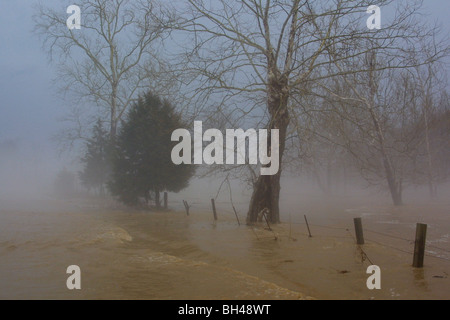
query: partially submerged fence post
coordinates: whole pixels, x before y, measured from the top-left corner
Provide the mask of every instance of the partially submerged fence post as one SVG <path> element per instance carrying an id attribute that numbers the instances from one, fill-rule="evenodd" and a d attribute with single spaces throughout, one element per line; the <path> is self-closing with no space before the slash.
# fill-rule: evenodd
<path id="1" fill-rule="evenodd" d="M 214 199 L 211 199 L 212 208 L 213 210 L 214 219 L 215 221 L 219 220 L 217 218 L 217 214 L 216 210 L 215 201 Z"/>
<path id="2" fill-rule="evenodd" d="M 238 214 L 233 204 L 232 207 L 234 212 L 239 226 L 241 225 L 238 215 Z"/>
<path id="3" fill-rule="evenodd" d="M 189 215 L 189 206 L 187 202 L 188 201 L 183 200 L 183 204 L 184 204 L 187 215 L 188 217 Z"/>
<path id="4" fill-rule="evenodd" d="M 267 212 L 268 214 L 268 209 L 266 208 L 262 210 L 262 214 L 265 220 L 269 231 L 272 231 L 272 227 L 271 229 L 268 219 L 266 215 Z"/>
<path id="5" fill-rule="evenodd" d="M 362 219 L 360 218 L 355 218 L 354 220 L 355 230 L 357 242 L 358 245 L 364 245 L 364 238 L 363 234 Z"/>
<path id="6" fill-rule="evenodd" d="M 304 215 L 304 217 L 307 227 L 309 235 L 309 238 L 313 238 L 312 237 L 310 229 L 306 215 Z"/>
<path id="7" fill-rule="evenodd" d="M 164 209 L 166 209 L 167 211 L 168 207 L 168 193 L 166 192 L 164 192 Z"/>
<path id="8" fill-rule="evenodd" d="M 426 241 L 427 225 L 425 224 L 418 223 L 416 228 L 415 249 L 414 247 L 413 267 L 416 268 L 423 268 L 424 264 L 424 260 L 425 250 Z"/>

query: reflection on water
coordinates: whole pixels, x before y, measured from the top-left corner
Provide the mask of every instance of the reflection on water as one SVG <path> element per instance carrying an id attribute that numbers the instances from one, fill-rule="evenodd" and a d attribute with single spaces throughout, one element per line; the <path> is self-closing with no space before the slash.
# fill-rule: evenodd
<path id="1" fill-rule="evenodd" d="M 213 224 L 211 215 L 193 212 L 189 218 L 183 213 L 94 212 L 88 213 L 65 213 L 48 211 L 44 213 L 16 212 L 0 212 L 0 299 L 52 298 L 73 299 L 300 299 L 312 296 L 321 299 L 413 299 L 450 298 L 449 279 L 429 278 L 438 273 L 448 272 L 448 265 L 428 259 L 426 269 L 413 269 L 411 278 L 410 256 L 370 242 L 363 247 L 373 261 L 382 268 L 382 291 L 369 291 L 366 287 L 368 261 L 361 262 L 361 253 L 355 251 L 354 241 L 348 232 L 313 226 L 314 238 L 308 239 L 303 226 L 284 224 L 274 227 L 273 233 L 261 227 L 253 229 L 246 226 L 238 226 L 233 216 L 221 216 L 218 222 Z M 80 266 L 82 274 L 82 291 L 69 291 L 66 287 L 66 267 L 74 264 Z"/>
<path id="2" fill-rule="evenodd" d="M 426 280 L 425 279 L 425 273 L 424 269 L 413 268 L 414 279 L 414 283 L 417 287 L 421 289 L 426 290 L 428 289 L 428 284 Z"/>

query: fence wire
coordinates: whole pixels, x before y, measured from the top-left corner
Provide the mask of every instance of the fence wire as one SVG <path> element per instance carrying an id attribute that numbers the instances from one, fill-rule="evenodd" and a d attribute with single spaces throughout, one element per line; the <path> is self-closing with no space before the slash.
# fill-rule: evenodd
<path id="1" fill-rule="evenodd" d="M 351 233 L 349 228 L 325 225 L 308 223 L 310 227 L 321 228 L 325 229 L 342 231 L 349 234 L 349 236 L 340 236 L 332 235 L 336 238 L 351 238 L 356 242 L 355 234 Z M 363 232 L 377 235 L 387 239 L 392 239 L 404 241 L 408 243 L 408 245 L 414 245 L 415 241 L 414 239 L 409 239 L 399 236 L 364 228 Z M 406 254 L 413 255 L 414 253 L 412 250 L 410 251 L 400 248 L 394 245 L 379 241 L 365 235 L 366 242 L 375 243 L 381 246 L 396 250 Z M 230 206 L 230 203 L 226 201 L 216 201 L 216 204 L 218 213 L 233 215 L 236 213 L 230 209 L 223 208 L 222 205 Z M 204 211 L 212 211 L 211 206 L 199 201 L 195 201 L 189 204 L 191 208 Z M 436 246 L 427 241 L 426 248 L 429 248 L 442 251 L 440 252 L 450 253 L 450 249 L 448 249 Z M 425 252 L 425 256 L 448 262 L 450 262 L 450 258 L 444 257 L 430 253 Z M 368 261 L 373 264 L 373 260 L 370 259 L 368 255 L 361 246 L 359 246 L 363 259 Z M 306 227 L 306 222 L 286 222 L 286 224 L 293 225 L 302 225 Z M 238 212 L 237 213 L 240 221 L 245 221 L 246 217 Z M 255 231 L 252 226 L 253 233 L 255 233 Z M 260 237 L 257 239 L 265 239 Z"/>
<path id="2" fill-rule="evenodd" d="M 406 241 L 410 245 L 414 245 L 415 240 L 413 240 L 376 231 L 369 229 L 364 228 L 364 232 L 372 233 L 381 236 L 392 239 Z M 369 242 L 375 243 L 379 245 L 393 249 L 401 252 L 413 255 L 415 253 L 412 251 L 408 251 L 395 246 L 384 243 L 373 239 L 365 235 L 365 240 Z M 356 243 L 356 239 L 352 233 L 350 233 L 349 228 L 330 226 L 321 225 L 315 224 L 308 224 L 311 226 L 335 230 L 340 230 L 349 232 Z M 425 248 L 430 248 L 442 251 L 443 252 L 450 253 L 450 250 L 430 244 L 428 240 Z M 450 259 L 445 257 L 440 256 L 425 252 L 425 256 L 434 258 L 439 259 L 445 261 L 450 261 Z M 291 223 L 291 224 L 302 225 L 306 227 L 306 223 L 300 222 Z M 368 257 L 364 250 L 363 253 Z"/>

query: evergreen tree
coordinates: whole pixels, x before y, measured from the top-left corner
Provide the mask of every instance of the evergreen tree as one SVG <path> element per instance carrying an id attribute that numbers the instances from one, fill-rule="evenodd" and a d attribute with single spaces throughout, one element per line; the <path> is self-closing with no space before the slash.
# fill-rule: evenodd
<path id="1" fill-rule="evenodd" d="M 131 108 L 126 119 L 123 124 L 117 139 L 113 162 L 112 178 L 109 185 L 111 193 L 127 205 L 137 206 L 141 197 L 148 204 L 153 197 L 156 207 L 160 209 L 160 192 L 165 191 L 178 192 L 187 187 L 188 183 L 194 172 L 194 167 L 187 165 L 174 165 L 171 159 L 171 152 L 176 142 L 171 141 L 172 132 L 181 127 L 185 127 L 179 114 L 175 112 L 174 107 L 168 102 L 149 92 L 139 99 Z"/>
<path id="2" fill-rule="evenodd" d="M 81 160 L 84 164 L 83 171 L 79 172 L 79 177 L 82 184 L 89 189 L 93 188 L 98 190 L 100 194 L 104 195 L 105 186 L 108 180 L 110 172 L 110 141 L 108 133 L 104 128 L 101 120 L 98 119 L 92 130 L 92 137 L 86 142 L 86 154 Z"/>

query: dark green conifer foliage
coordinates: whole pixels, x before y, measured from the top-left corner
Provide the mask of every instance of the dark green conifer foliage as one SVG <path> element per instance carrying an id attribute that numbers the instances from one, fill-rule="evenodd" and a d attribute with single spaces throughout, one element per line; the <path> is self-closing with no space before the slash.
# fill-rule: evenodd
<path id="1" fill-rule="evenodd" d="M 108 132 L 103 127 L 103 122 L 99 119 L 94 126 L 92 132 L 92 137 L 86 142 L 86 151 L 85 155 L 81 160 L 84 165 L 83 170 L 79 173 L 79 177 L 82 184 L 89 189 L 96 189 L 100 195 L 104 194 L 106 184 L 109 178 L 111 164 L 111 149 L 111 145 Z"/>
<path id="2" fill-rule="evenodd" d="M 149 92 L 138 100 L 129 111 L 127 118 L 124 122 L 118 135 L 114 155 L 112 177 L 109 186 L 113 195 L 118 197 L 125 205 L 138 206 L 141 199 L 145 200 L 146 206 L 153 198 L 156 208 L 160 208 L 160 193 L 164 191 L 177 192 L 187 187 L 190 179 L 194 173 L 194 166 L 173 164 L 171 157 L 172 148 L 177 144 L 170 139 L 173 131 L 187 126 L 182 122 L 181 117 L 170 103 Z"/>

